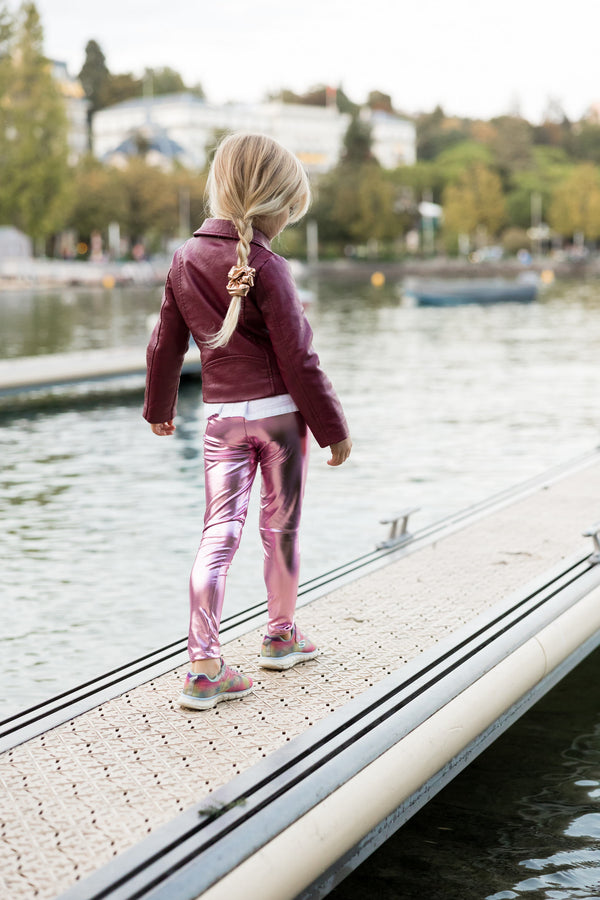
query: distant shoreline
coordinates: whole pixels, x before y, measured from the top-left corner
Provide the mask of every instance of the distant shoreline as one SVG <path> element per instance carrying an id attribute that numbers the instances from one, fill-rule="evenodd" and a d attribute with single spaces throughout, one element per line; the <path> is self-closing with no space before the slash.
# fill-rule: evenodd
<path id="1" fill-rule="evenodd" d="M 555 278 L 568 279 L 600 276 L 600 255 L 586 259 L 578 261 L 543 258 L 524 265 L 514 258 L 490 262 L 472 263 L 466 260 L 441 257 L 398 261 L 344 259 L 324 260 L 314 264 L 292 259 L 292 269 L 297 280 L 320 276 L 335 280 L 355 279 L 368 283 L 374 273 L 381 273 L 385 280 L 397 280 L 405 277 L 444 278 L 470 278 L 493 277 L 516 278 L 527 272 L 538 274 L 551 270 Z M 30 258 L 26 259 L 0 259 L 0 292 L 63 287 L 84 287 L 109 289 L 126 286 L 140 286 L 155 287 L 163 284 L 170 266 L 170 259 L 162 258 L 137 262 L 96 262 Z"/>
<path id="2" fill-rule="evenodd" d="M 592 257 L 585 261 L 558 261 L 547 257 L 532 261 L 530 265 L 523 265 L 515 259 L 509 259 L 492 262 L 473 263 L 463 260 L 438 257 L 427 260 L 394 261 L 372 260 L 340 260 L 323 261 L 313 264 L 299 264 L 300 272 L 318 276 L 343 279 L 352 276 L 368 283 L 374 272 L 380 272 L 388 279 L 400 279 L 406 276 L 430 278 L 472 278 L 493 277 L 516 278 L 530 272 L 538 275 L 549 270 L 558 278 L 600 277 L 600 257 Z"/>

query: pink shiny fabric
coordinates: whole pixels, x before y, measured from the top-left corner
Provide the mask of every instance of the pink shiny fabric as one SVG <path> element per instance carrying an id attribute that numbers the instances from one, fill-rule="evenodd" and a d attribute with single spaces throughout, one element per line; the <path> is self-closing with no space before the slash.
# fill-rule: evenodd
<path id="1" fill-rule="evenodd" d="M 299 528 L 308 457 L 308 432 L 303 417 L 296 411 L 253 421 L 238 417 L 222 418 L 214 415 L 208 419 L 204 441 L 206 507 L 202 540 L 190 576 L 190 623 L 188 649 L 191 660 L 220 657 L 219 628 L 223 604 L 227 571 L 240 542 L 252 485 L 259 465 L 261 472 L 261 498 L 259 527 L 264 550 L 264 573 L 268 605 L 268 632 L 272 635 L 283 633 L 292 627 L 296 603 L 299 574 Z"/>

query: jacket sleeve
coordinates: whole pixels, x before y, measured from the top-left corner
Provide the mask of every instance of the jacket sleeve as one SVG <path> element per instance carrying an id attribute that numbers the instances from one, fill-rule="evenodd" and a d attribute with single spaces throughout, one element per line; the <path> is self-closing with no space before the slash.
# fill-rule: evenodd
<path id="1" fill-rule="evenodd" d="M 302 308 L 288 264 L 282 257 L 273 254 L 263 265 L 257 273 L 255 295 L 263 316 L 282 377 L 290 394 L 318 443 L 323 447 L 339 442 L 348 436 L 349 431 L 340 402 L 329 379 L 321 368 L 319 359 L 312 345 L 312 331 Z"/>
<path id="2" fill-rule="evenodd" d="M 176 301 L 172 283 L 173 267 L 167 277 L 159 317 L 148 344 L 146 356 L 147 364 L 146 389 L 143 416 L 148 422 L 155 424 L 170 420 L 175 416 L 178 390 L 181 371 L 185 354 L 189 346 L 190 332 Z"/>

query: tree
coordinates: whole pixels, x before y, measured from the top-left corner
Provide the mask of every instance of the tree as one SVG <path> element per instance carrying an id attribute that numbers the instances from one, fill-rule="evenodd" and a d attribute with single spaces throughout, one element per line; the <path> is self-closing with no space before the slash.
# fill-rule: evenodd
<path id="1" fill-rule="evenodd" d="M 73 175 L 74 199 L 69 215 L 68 226 L 76 231 L 79 240 L 82 240 L 89 245 L 91 234 L 96 231 L 106 232 L 111 222 L 120 222 L 124 220 L 126 208 L 118 170 L 107 167 L 90 157 L 80 163 Z"/>
<path id="2" fill-rule="evenodd" d="M 533 129 L 529 122 L 522 118 L 515 116 L 502 116 L 491 120 L 497 134 L 492 146 L 494 153 L 496 164 L 503 177 L 507 178 L 516 171 L 528 169 L 532 166 Z"/>
<path id="3" fill-rule="evenodd" d="M 392 114 L 394 113 L 391 96 L 380 91 L 377 90 L 369 92 L 367 101 L 367 105 L 373 110 L 383 111 Z"/>
<path id="4" fill-rule="evenodd" d="M 440 201 L 443 188 L 448 180 L 444 178 L 443 169 L 437 165 L 437 161 L 422 161 L 410 166 L 402 166 L 390 173 L 390 177 L 400 193 L 405 195 L 407 199 L 405 205 L 407 209 L 410 205 L 408 200 L 409 192 L 413 195 L 413 206 L 415 211 L 419 201 L 425 193 L 430 194 L 435 202 Z"/>
<path id="5" fill-rule="evenodd" d="M 139 157 L 132 157 L 124 169 L 116 170 L 115 175 L 122 198 L 121 216 L 119 220 L 122 234 L 129 236 L 133 243 L 141 240 L 155 249 L 159 247 L 164 237 L 176 235 L 179 228 L 179 197 L 178 188 L 172 176 L 148 164 Z"/>
<path id="6" fill-rule="evenodd" d="M 542 124 L 533 127 L 534 144 L 561 148 L 567 152 L 571 153 L 573 148 L 573 132 L 572 125 L 561 103 L 557 98 L 549 97 L 544 113 Z"/>
<path id="7" fill-rule="evenodd" d="M 447 118 L 439 104 L 432 113 L 422 115 L 417 118 L 417 156 L 419 160 L 431 160 L 436 158 L 443 150 L 470 138 L 468 123 L 455 118 Z"/>
<path id="8" fill-rule="evenodd" d="M 344 164 L 356 164 L 371 163 L 376 164 L 375 158 L 372 152 L 372 134 L 370 124 L 356 116 L 352 118 L 345 135 L 343 145 L 344 146 L 342 160 Z"/>
<path id="9" fill-rule="evenodd" d="M 506 195 L 508 217 L 511 224 L 526 229 L 532 225 L 532 195 L 536 194 L 540 197 L 543 214 L 546 215 L 554 190 L 570 174 L 572 167 L 565 152 L 560 147 L 542 146 L 535 146 L 532 153 L 532 168 L 525 171 L 516 171 L 509 180 L 509 189 Z"/>
<path id="10" fill-rule="evenodd" d="M 450 184 L 445 188 L 443 196 L 444 230 L 451 235 L 466 234 L 476 237 L 483 230 L 490 235 L 496 235 L 505 220 L 505 205 L 500 178 L 494 171 L 479 162 L 463 172 L 458 184 Z"/>
<path id="11" fill-rule="evenodd" d="M 493 155 L 491 149 L 486 145 L 473 140 L 467 140 L 456 144 L 442 151 L 437 157 L 434 164 L 438 174 L 440 182 L 444 185 L 459 181 L 463 175 L 465 171 L 479 163 L 485 166 L 491 166 L 493 162 Z"/>
<path id="12" fill-rule="evenodd" d="M 110 74 L 106 64 L 105 57 L 98 43 L 94 40 L 89 40 L 85 49 L 85 60 L 78 76 L 90 105 L 89 110 L 90 116 L 105 105 L 106 86 Z"/>
<path id="13" fill-rule="evenodd" d="M 356 214 L 351 220 L 351 228 L 354 238 L 359 241 L 378 240 L 394 240 L 400 232 L 400 219 L 394 208 L 394 202 L 396 196 L 393 185 L 379 166 L 368 165 L 362 167 L 361 174 L 357 187 L 357 201 Z"/>
<path id="14" fill-rule="evenodd" d="M 335 169 L 322 178 L 319 184 L 318 196 L 311 213 L 318 223 L 322 241 L 343 246 L 349 244 L 365 244 L 370 240 L 393 241 L 403 229 L 406 217 L 404 211 L 397 207 L 398 190 L 391 175 L 373 163 L 351 164 L 342 161 Z"/>
<path id="15" fill-rule="evenodd" d="M 143 79 L 144 84 L 149 84 L 150 88 L 150 93 L 156 96 L 174 93 L 184 92 L 186 89 L 185 84 L 180 74 L 175 70 L 169 67 L 164 67 L 160 68 L 145 68 Z"/>
<path id="16" fill-rule="evenodd" d="M 7 93 L 10 85 L 12 71 L 11 46 L 14 30 L 14 22 L 5 7 L 0 7 L 0 111 L 4 108 L 6 104 Z"/>
<path id="17" fill-rule="evenodd" d="M 341 85 L 339 85 L 335 90 L 336 105 L 339 112 L 343 113 L 347 113 L 353 116 L 358 115 L 360 109 L 359 105 L 353 102 L 344 91 Z"/>
<path id="18" fill-rule="evenodd" d="M 89 104 L 87 112 L 88 147 L 91 152 L 93 143 L 92 128 L 92 121 L 94 113 L 104 106 L 107 82 L 109 78 L 109 72 L 104 55 L 98 43 L 94 40 L 89 40 L 85 49 L 85 60 L 78 76 Z"/>
<path id="19" fill-rule="evenodd" d="M 296 93 L 288 89 L 283 89 L 275 93 L 267 95 L 269 100 L 276 100 L 290 104 L 309 105 L 325 107 L 334 103 L 340 113 L 348 113 L 354 117 L 358 114 L 360 107 L 348 98 L 340 84 L 337 88 L 324 85 L 318 85 L 301 94 Z"/>
<path id="20" fill-rule="evenodd" d="M 71 208 L 68 225 L 75 230 L 79 238 L 89 244 L 91 233 L 97 231 L 106 234 L 110 223 L 117 222 L 123 236 L 134 242 L 141 239 L 156 250 L 164 241 L 198 227 L 204 216 L 204 191 L 207 177 L 178 168 L 174 173 L 165 173 L 137 158 L 132 159 L 124 169 L 104 165 L 91 157 L 81 162 L 74 173 L 74 201 Z"/>
<path id="21" fill-rule="evenodd" d="M 134 98 L 141 97 L 143 93 L 143 84 L 141 80 L 134 77 L 131 73 L 113 74 L 109 74 L 106 81 L 103 96 L 103 107 L 109 106 Z"/>
<path id="22" fill-rule="evenodd" d="M 342 246 L 355 240 L 351 225 L 356 216 L 357 193 L 356 188 L 356 180 L 346 176 L 340 164 L 335 169 L 323 176 L 319 181 L 318 189 L 311 211 L 311 217 L 317 221 L 319 229 L 319 237 L 322 242 L 331 242 Z"/>
<path id="23" fill-rule="evenodd" d="M 278 100 L 284 103 L 326 107 L 328 99 L 328 88 L 324 85 L 318 85 L 301 94 L 295 92 L 288 89 L 284 89 L 274 94 L 269 94 L 269 99 Z"/>
<path id="24" fill-rule="evenodd" d="M 592 121 L 583 121 L 579 125 L 573 139 L 573 153 L 574 157 L 580 160 L 585 160 L 600 164 L 600 124 Z"/>
<path id="25" fill-rule="evenodd" d="M 62 225 L 68 185 L 68 163 L 67 122 L 64 102 L 53 76 L 50 64 L 43 53 L 43 33 L 36 7 L 32 2 L 26 2 L 20 8 L 13 37 L 10 42 L 10 65 L 4 57 L 2 64 L 3 77 L 10 75 L 1 101 L 0 142 L 0 221 L 17 226 L 38 241 L 48 236 Z"/>
<path id="26" fill-rule="evenodd" d="M 572 236 L 579 233 L 592 241 L 600 237 L 600 179 L 597 167 L 591 163 L 582 163 L 574 168 L 571 173 L 554 191 L 549 212 L 549 222 L 553 229 L 564 236 Z"/>
<path id="27" fill-rule="evenodd" d="M 187 88 L 188 91 L 201 99 L 205 99 L 205 93 L 203 88 L 200 82 L 195 83 L 197 84 L 191 86 Z"/>

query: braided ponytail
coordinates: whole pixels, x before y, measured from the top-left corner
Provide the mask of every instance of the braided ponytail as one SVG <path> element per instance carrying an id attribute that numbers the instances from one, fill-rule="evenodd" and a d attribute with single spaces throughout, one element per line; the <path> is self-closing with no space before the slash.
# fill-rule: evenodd
<path id="1" fill-rule="evenodd" d="M 306 174 L 297 158 L 274 140 L 258 134 L 237 134 L 226 137 L 217 150 L 208 176 L 207 187 L 210 210 L 214 216 L 232 221 L 236 228 L 239 239 L 236 246 L 237 264 L 230 269 L 226 289 L 232 298 L 221 328 L 205 342 L 208 347 L 213 348 L 226 345 L 238 324 L 242 298 L 246 296 L 254 283 L 255 270 L 248 265 L 254 220 L 276 216 L 287 210 L 291 210 L 290 221 L 298 221 L 305 213 L 310 200 L 310 191 Z"/>
<path id="2" fill-rule="evenodd" d="M 253 231 L 251 220 L 236 219 L 234 223 L 238 232 L 239 240 L 236 246 L 237 256 L 237 265 L 229 269 L 226 289 L 232 298 L 222 325 L 218 332 L 212 336 L 206 341 L 206 345 L 212 349 L 226 345 L 237 326 L 241 309 L 242 298 L 246 296 L 250 288 L 254 283 L 255 270 L 247 265 Z"/>
<path id="3" fill-rule="evenodd" d="M 239 240 L 236 246 L 237 256 L 237 265 L 240 267 L 246 266 L 250 250 L 250 242 L 253 236 L 252 218 L 233 220 L 238 232 Z"/>

